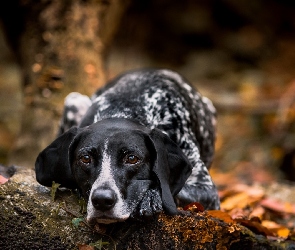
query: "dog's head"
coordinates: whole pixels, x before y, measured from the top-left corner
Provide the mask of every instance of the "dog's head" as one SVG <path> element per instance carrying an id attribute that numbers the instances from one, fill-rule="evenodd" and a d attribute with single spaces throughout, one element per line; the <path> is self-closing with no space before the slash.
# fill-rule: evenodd
<path id="1" fill-rule="evenodd" d="M 87 220 L 102 223 L 111 223 L 126 220 L 136 210 L 142 210 L 137 207 L 151 197 L 145 197 L 149 190 L 158 190 L 160 199 L 155 199 L 152 203 L 159 202 L 163 204 L 150 204 L 156 207 L 163 207 L 168 214 L 176 214 L 177 210 L 173 197 L 180 191 L 191 172 L 191 166 L 179 147 L 166 135 L 157 129 L 151 130 L 132 121 L 118 118 L 119 119 L 106 119 L 84 128 L 73 128 L 62 135 L 40 153 L 36 162 L 36 176 L 39 183 L 46 186 L 51 186 L 53 181 L 71 189 L 78 188 L 88 201 L 87 212 Z"/>

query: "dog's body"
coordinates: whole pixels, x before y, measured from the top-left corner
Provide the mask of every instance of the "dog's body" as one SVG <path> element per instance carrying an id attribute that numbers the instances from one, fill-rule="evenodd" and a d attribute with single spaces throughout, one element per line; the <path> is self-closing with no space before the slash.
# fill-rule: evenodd
<path id="1" fill-rule="evenodd" d="M 208 172 L 214 152 L 215 126 L 215 110 L 211 102 L 197 92 L 177 73 L 167 70 L 140 70 L 127 73 L 118 77 L 96 93 L 90 102 L 88 98 L 77 93 L 69 95 L 65 103 L 65 109 L 64 118 L 61 125 L 61 135 L 40 154 L 36 162 L 36 171 L 37 179 L 41 184 L 50 186 L 52 181 L 58 182 L 66 187 L 79 189 L 88 200 L 87 215 L 88 220 L 103 223 L 110 223 L 124 220 L 130 217 L 149 216 L 164 209 L 168 213 L 173 214 L 177 212 L 176 205 L 183 205 L 197 201 L 203 204 L 206 209 L 219 209 L 219 201 L 216 189 Z M 69 128 L 74 125 L 79 126 Z"/>

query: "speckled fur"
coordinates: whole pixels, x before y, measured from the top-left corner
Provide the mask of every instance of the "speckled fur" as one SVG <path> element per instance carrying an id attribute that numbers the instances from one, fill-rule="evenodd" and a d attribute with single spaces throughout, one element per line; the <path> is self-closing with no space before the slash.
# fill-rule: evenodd
<path id="1" fill-rule="evenodd" d="M 77 125 L 84 127 L 101 120 L 108 118 L 120 118 L 135 119 L 141 124 L 151 129 L 157 128 L 167 135 L 175 142 L 179 145 L 191 164 L 192 168 L 192 173 L 186 182 L 185 186 L 175 198 L 178 205 L 183 205 L 197 201 L 201 203 L 208 209 L 219 209 L 219 200 L 215 186 L 209 174 L 208 169 L 212 161 L 214 152 L 215 130 L 215 109 L 211 101 L 192 88 L 190 84 L 182 77 L 178 74 L 169 70 L 139 70 L 126 73 L 116 78 L 101 89 L 91 98 L 92 104 L 89 108 L 86 114 L 84 109 L 78 109 L 88 104 L 88 102 L 82 94 L 80 99 L 75 96 L 76 107 L 80 115 L 75 117 L 82 117 L 85 114 L 82 120 L 76 119 L 75 122 L 71 121 L 70 126 Z M 70 127 L 67 123 L 67 113 L 65 112 L 61 129 L 63 132 Z M 65 110 L 67 110 L 67 103 L 65 103 Z M 73 103 L 68 100 L 68 103 Z"/>

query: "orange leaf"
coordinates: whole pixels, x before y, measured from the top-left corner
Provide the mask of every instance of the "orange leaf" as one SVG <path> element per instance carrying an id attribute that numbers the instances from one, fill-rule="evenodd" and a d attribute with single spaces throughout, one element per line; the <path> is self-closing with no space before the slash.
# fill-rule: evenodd
<path id="1" fill-rule="evenodd" d="M 287 238 L 290 232 L 290 230 L 286 228 L 282 228 L 280 229 L 276 232 L 279 237 Z"/>
<path id="2" fill-rule="evenodd" d="M 243 208 L 256 202 L 260 200 L 263 197 L 257 196 L 252 196 L 245 192 L 242 192 L 227 198 L 221 203 L 221 208 L 225 210 L 231 210 L 234 208 Z"/>
<path id="3" fill-rule="evenodd" d="M 287 238 L 289 236 L 290 232 L 291 231 L 287 228 L 279 224 L 278 224 L 275 222 L 267 220 L 263 220 L 262 223 L 262 225 L 266 227 L 270 230 L 276 234 L 280 237 Z"/>
<path id="4" fill-rule="evenodd" d="M 235 219 L 236 222 L 246 227 L 252 231 L 257 234 L 260 234 L 266 236 L 275 236 L 273 232 L 267 228 L 265 227 L 260 223 L 256 221 L 254 221 L 243 219 Z"/>
<path id="5" fill-rule="evenodd" d="M 217 218 L 224 221 L 224 222 L 228 223 L 232 223 L 234 222 L 230 215 L 226 213 L 219 210 L 208 210 L 207 213 L 213 217 Z"/>

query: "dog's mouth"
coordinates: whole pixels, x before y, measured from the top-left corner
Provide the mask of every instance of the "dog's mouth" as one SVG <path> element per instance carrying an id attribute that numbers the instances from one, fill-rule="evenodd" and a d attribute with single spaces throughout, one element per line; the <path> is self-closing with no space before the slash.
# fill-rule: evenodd
<path id="1" fill-rule="evenodd" d="M 97 224 L 109 224 L 113 223 L 122 222 L 128 219 L 130 217 L 128 216 L 120 218 L 111 217 L 103 215 L 104 216 L 96 217 L 88 217 L 87 215 L 87 223 L 92 226 L 96 225 Z"/>

